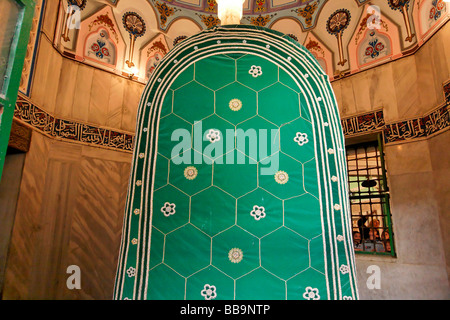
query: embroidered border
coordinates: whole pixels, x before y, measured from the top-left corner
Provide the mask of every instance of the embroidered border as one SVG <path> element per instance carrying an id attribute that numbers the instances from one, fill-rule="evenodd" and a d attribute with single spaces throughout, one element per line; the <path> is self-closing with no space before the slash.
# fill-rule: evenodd
<path id="1" fill-rule="evenodd" d="M 352 117 L 342 119 L 341 121 L 344 134 L 346 136 L 383 130 L 385 126 L 385 122 L 383 112 L 384 111 L 380 110 Z"/>
<path id="2" fill-rule="evenodd" d="M 30 126 L 47 135 L 69 141 L 83 143 L 123 151 L 132 152 L 134 145 L 134 135 L 130 133 L 122 132 L 80 122 L 56 118 L 19 95 L 16 104 L 14 114 L 15 119 Z"/>
<path id="3" fill-rule="evenodd" d="M 386 125 L 384 131 L 385 143 L 388 143 L 401 141 L 405 141 L 418 138 L 426 138 L 449 127 L 450 127 L 450 123 L 449 102 L 447 101 L 446 105 L 440 107 L 422 117 Z"/>
<path id="4" fill-rule="evenodd" d="M 450 102 L 450 82 L 449 82 L 445 84 L 444 85 L 443 87 L 445 99 L 448 105 Z"/>
<path id="5" fill-rule="evenodd" d="M 421 138 L 426 138 L 443 131 L 450 127 L 450 82 L 446 82 L 443 86 L 444 95 L 446 100 L 444 104 L 436 108 L 423 116 L 407 120 L 404 120 L 388 124 L 385 123 L 383 112 L 382 110 L 375 111 L 351 117 L 341 119 L 342 126 L 345 136 L 350 136 L 378 132 L 383 132 L 384 136 L 384 140 L 386 144 L 397 142 L 409 141 Z"/>
<path id="6" fill-rule="evenodd" d="M 71 120 L 60 119 L 56 118 L 38 107 L 19 94 L 17 100 L 14 115 L 15 120 L 22 122 L 47 135 L 74 142 L 78 142 L 128 152 L 133 152 L 135 134 L 100 127 Z M 341 119 L 344 136 L 350 136 L 369 133 L 380 132 L 384 132 L 384 140 L 386 144 L 395 142 L 408 141 L 419 138 L 426 138 L 450 127 L 450 81 L 443 84 L 443 91 L 445 99 L 445 103 L 422 117 L 397 122 L 389 124 L 385 123 L 383 111 L 379 110 L 372 111 L 367 113 Z"/>

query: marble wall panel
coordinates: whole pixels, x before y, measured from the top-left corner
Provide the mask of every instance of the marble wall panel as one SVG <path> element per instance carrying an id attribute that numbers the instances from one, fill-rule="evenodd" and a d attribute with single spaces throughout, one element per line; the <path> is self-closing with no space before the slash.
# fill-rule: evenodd
<path id="1" fill-rule="evenodd" d="M 93 123 L 102 125 L 106 125 L 108 107 L 110 96 L 111 79 L 112 75 L 103 71 L 99 70 L 94 70 L 92 81 L 92 85 L 90 95 L 91 97 L 89 107 L 89 112 L 88 123 Z"/>
<path id="2" fill-rule="evenodd" d="M 55 116 L 65 118 L 73 118 L 73 104 L 75 97 L 77 84 L 77 78 L 76 76 L 80 65 L 73 62 L 67 59 L 63 59 L 61 69 L 61 73 L 59 78 L 58 89 L 56 99 L 55 112 Z M 62 90 L 60 89 L 65 88 Z"/>
<path id="3" fill-rule="evenodd" d="M 5 276 L 3 299 L 111 299 L 119 249 L 126 193 L 130 168 L 131 154 L 54 140 L 34 131 L 30 150 L 26 157 L 13 231 Z M 81 290 L 70 290 L 66 287 L 67 269 L 69 265 L 79 265 L 81 272 Z"/>
<path id="4" fill-rule="evenodd" d="M 429 146 L 433 171 L 433 182 L 434 180 L 433 188 L 438 207 L 441 233 L 443 243 L 447 269 L 447 273 L 450 274 L 450 198 L 449 194 L 450 186 L 450 168 L 448 164 L 448 159 L 450 159 L 450 150 L 448 146 L 450 145 L 450 130 L 442 134 L 437 135 L 429 140 Z"/>
<path id="5" fill-rule="evenodd" d="M 386 165 L 389 175 L 395 175 L 432 172 L 431 158 L 427 140 L 424 140 L 413 143 L 408 143 L 393 145 L 388 145 L 385 147 L 386 155 Z"/>
<path id="6" fill-rule="evenodd" d="M 72 107 L 72 112 L 73 120 L 82 121 L 87 122 L 89 118 L 89 109 L 91 97 L 91 92 L 93 80 L 94 73 L 95 69 L 92 68 L 85 65 L 80 65 L 78 69 L 78 73 L 73 75 L 76 79 L 76 83 L 74 97 Z"/>
<path id="7" fill-rule="evenodd" d="M 357 268 L 358 288 L 361 300 L 432 300 L 436 299 L 445 300 L 448 296 L 447 276 L 441 267 L 425 265 L 413 265 L 396 263 L 395 259 L 377 259 L 375 260 L 370 257 L 358 255 L 356 259 Z M 380 289 L 370 289 L 367 285 L 367 281 L 373 273 L 368 271 L 369 266 L 378 266 L 380 269 Z"/>
<path id="8" fill-rule="evenodd" d="M 12 233 L 5 275 L 3 293 L 3 299 L 29 299 L 29 287 L 33 277 L 33 262 L 36 252 L 36 247 L 38 236 L 42 231 L 42 227 L 40 224 L 40 212 L 43 205 L 44 189 L 40 186 L 45 179 L 47 169 L 49 146 L 50 141 L 43 136 L 38 134 L 33 136 L 33 141 L 27 154 L 23 171 L 13 230 Z"/>

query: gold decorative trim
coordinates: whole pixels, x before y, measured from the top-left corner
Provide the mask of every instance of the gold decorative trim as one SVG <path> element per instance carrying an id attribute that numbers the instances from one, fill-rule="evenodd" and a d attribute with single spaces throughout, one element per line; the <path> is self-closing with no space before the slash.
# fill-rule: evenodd
<path id="1" fill-rule="evenodd" d="M 126 132 L 72 120 L 57 118 L 38 107 L 19 93 L 15 107 L 13 128 L 11 132 L 11 139 L 10 144 L 17 144 L 15 148 L 26 152 L 28 148 L 26 142 L 19 139 L 27 139 L 25 132 L 27 127 L 40 132 L 52 138 L 131 153 L 134 147 L 134 133 Z M 425 139 L 445 131 L 450 127 L 450 81 L 443 84 L 444 103 L 422 116 L 386 124 L 384 119 L 383 110 L 378 110 L 343 118 L 341 120 L 344 136 L 348 137 L 375 132 L 383 132 L 385 143 L 407 142 L 417 139 Z M 187 179 L 195 179 L 196 175 L 186 175 Z"/>
<path id="2" fill-rule="evenodd" d="M 61 139 L 67 141 L 81 143 L 121 151 L 132 152 L 134 147 L 134 134 L 84 123 L 72 120 L 68 120 L 55 117 L 38 107 L 19 94 L 16 104 L 14 114 L 15 120 L 36 130 L 48 136 Z"/>

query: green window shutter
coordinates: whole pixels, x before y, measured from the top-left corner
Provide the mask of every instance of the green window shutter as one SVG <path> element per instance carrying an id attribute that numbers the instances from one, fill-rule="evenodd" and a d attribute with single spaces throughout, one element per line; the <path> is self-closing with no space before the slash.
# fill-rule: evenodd
<path id="1" fill-rule="evenodd" d="M 19 86 L 31 28 L 35 4 L 34 0 L 2 0 L 0 3 L 0 18 L 2 22 L 2 28 L 0 31 L 0 176 L 2 172 L 8 144 L 14 111 Z"/>

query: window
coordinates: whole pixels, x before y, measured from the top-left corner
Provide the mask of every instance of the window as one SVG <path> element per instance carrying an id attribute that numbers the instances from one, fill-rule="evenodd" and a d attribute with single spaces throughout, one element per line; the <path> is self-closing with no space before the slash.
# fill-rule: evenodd
<path id="1" fill-rule="evenodd" d="M 389 208 L 389 195 L 384 164 L 383 151 L 380 137 L 378 140 L 346 146 L 346 152 L 348 168 L 348 175 L 352 221 L 352 227 L 355 252 L 376 254 L 395 255 L 393 244 L 393 236 L 390 209 Z"/>

